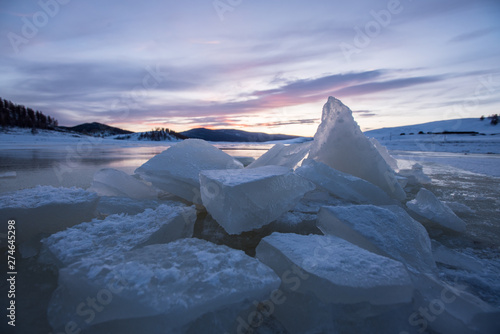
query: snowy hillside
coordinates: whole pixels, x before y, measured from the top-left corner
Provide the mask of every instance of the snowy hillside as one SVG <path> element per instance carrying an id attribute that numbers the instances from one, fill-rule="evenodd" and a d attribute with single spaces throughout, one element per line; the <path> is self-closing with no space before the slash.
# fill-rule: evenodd
<path id="1" fill-rule="evenodd" d="M 402 133 L 409 135 L 410 133 L 417 134 L 421 131 L 426 134 L 430 132 L 432 133 L 453 132 L 476 132 L 479 134 L 493 135 L 491 134 L 500 134 L 500 125 L 492 125 L 488 119 L 482 121 L 477 118 L 464 118 L 462 119 L 458 119 L 439 121 L 420 124 L 397 127 L 379 129 L 375 130 L 367 131 L 366 135 L 370 137 L 380 138 L 392 135 L 399 135 Z"/>
<path id="2" fill-rule="evenodd" d="M 373 130 L 365 132 L 365 135 L 376 139 L 390 150 L 417 151 L 444 152 L 467 153 L 480 153 L 485 154 L 489 153 L 500 154 L 500 126 L 496 125 L 492 125 L 488 119 L 482 120 L 475 118 L 465 118 L 452 120 L 440 121 L 421 124 Z"/>

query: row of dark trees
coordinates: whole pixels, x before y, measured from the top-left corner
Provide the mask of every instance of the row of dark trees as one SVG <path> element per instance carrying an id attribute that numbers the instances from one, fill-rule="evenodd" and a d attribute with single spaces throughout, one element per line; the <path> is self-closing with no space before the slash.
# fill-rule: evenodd
<path id="1" fill-rule="evenodd" d="M 494 114 L 487 117 L 489 119 L 491 124 L 494 125 L 498 124 L 498 118 L 499 118 L 498 114 Z M 481 116 L 480 120 L 483 121 L 485 118 L 485 116 Z"/>
<path id="2" fill-rule="evenodd" d="M 174 131 L 167 128 L 157 128 L 153 130 L 148 132 L 144 132 L 139 135 L 138 139 L 141 140 L 162 141 L 172 139 L 184 139 L 188 138 Z"/>
<path id="3" fill-rule="evenodd" d="M 17 127 L 37 129 L 53 129 L 58 126 L 58 121 L 50 116 L 46 116 L 40 111 L 27 108 L 23 105 L 18 105 L 8 100 L 0 98 L 0 126 L 5 127 Z"/>

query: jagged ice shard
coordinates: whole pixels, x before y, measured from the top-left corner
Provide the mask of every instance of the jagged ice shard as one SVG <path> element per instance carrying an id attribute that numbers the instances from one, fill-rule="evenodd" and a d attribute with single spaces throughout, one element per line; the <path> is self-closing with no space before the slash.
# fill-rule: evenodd
<path id="1" fill-rule="evenodd" d="M 140 176 L 162 190 L 178 196 L 193 203 L 200 204 L 202 203 L 199 191 L 200 190 L 199 173 L 204 170 L 243 169 L 243 164 L 233 158 L 205 141 L 197 139 L 188 139 L 173 146 L 149 160 L 135 171 Z"/>
<path id="2" fill-rule="evenodd" d="M 397 180 L 394 172 L 371 142 L 362 132 L 358 125 L 354 120 L 352 115 L 352 111 L 339 100 L 333 97 L 329 97 L 328 102 L 323 106 L 322 121 L 314 137 L 314 141 L 309 154 L 309 158 L 322 162 L 329 166 L 342 172 L 350 174 L 366 180 L 374 184 L 379 187 L 392 197 L 401 201 L 405 199 L 406 195 Z"/>
<path id="3" fill-rule="evenodd" d="M 447 205 L 442 202 L 430 191 L 422 187 L 418 193 L 415 199 L 407 203 L 407 207 L 412 211 L 420 216 L 425 218 L 437 226 L 457 232 L 464 232 L 466 229 L 466 223 L 455 214 Z"/>

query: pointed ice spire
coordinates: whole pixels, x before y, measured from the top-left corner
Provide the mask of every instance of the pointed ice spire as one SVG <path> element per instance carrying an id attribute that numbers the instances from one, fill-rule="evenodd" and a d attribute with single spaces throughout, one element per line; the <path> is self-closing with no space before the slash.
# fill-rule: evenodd
<path id="1" fill-rule="evenodd" d="M 370 182 L 384 190 L 392 197 L 399 200 L 404 200 L 406 196 L 405 192 L 398 183 L 394 172 L 370 141 L 362 132 L 352 115 L 352 111 L 339 100 L 333 97 L 329 97 L 328 102 L 323 106 L 322 121 L 314 137 L 314 141 L 311 147 L 309 158 L 322 162 L 335 169 L 358 177 Z"/>

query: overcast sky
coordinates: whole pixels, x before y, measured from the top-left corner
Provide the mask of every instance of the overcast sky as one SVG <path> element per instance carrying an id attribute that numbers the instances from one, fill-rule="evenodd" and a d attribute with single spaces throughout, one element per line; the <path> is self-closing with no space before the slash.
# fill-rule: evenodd
<path id="1" fill-rule="evenodd" d="M 136 131 L 145 130 L 160 126 L 180 131 L 199 126 L 306 135 L 313 135 L 320 120 L 322 106 L 330 95 L 340 99 L 353 110 L 355 118 L 364 130 L 438 120 L 486 115 L 500 112 L 500 0 L 363 0 L 357 1 L 307 0 L 189 0 L 185 1 L 157 0 L 55 0 L 27 1 L 0 0 L 0 96 L 56 117 L 62 126 L 96 121 Z"/>

